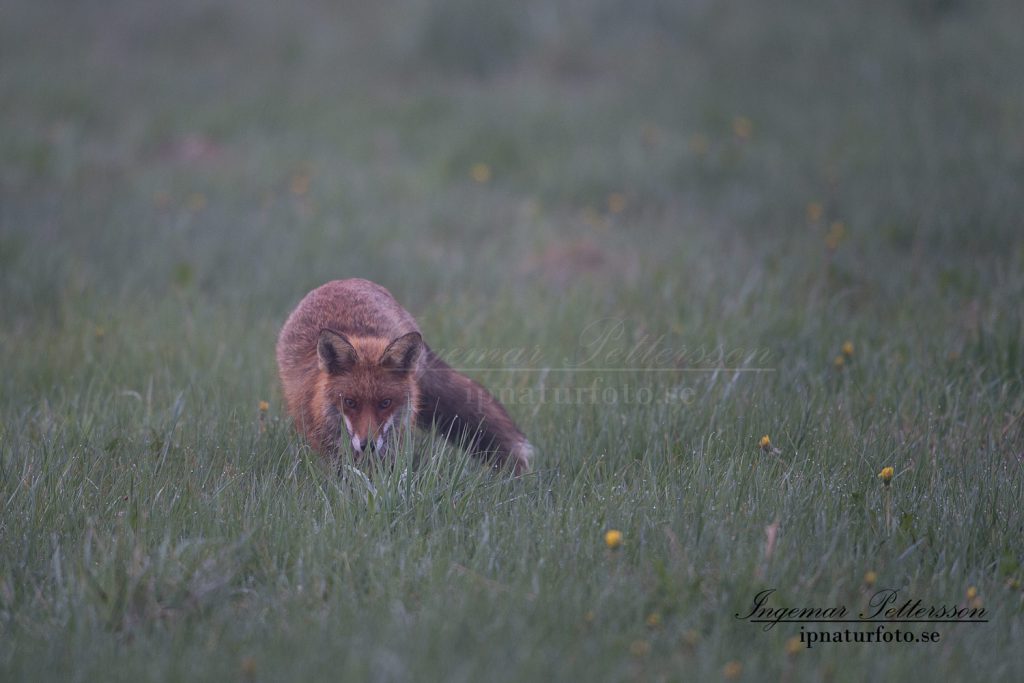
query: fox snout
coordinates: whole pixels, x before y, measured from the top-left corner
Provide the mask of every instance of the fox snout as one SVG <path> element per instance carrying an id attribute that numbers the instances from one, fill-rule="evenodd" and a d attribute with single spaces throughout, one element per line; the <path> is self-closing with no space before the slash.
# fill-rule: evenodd
<path id="1" fill-rule="evenodd" d="M 393 420 L 389 419 L 382 425 L 374 425 L 368 422 L 363 426 L 353 425 L 346 415 L 345 424 L 348 431 L 352 448 L 356 454 L 363 454 L 368 450 L 372 452 L 382 452 L 385 448 L 385 440 L 391 429 Z"/>

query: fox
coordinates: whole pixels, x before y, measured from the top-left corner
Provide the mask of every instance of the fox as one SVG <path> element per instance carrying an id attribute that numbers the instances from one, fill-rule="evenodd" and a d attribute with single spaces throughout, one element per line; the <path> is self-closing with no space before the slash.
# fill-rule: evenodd
<path id="1" fill-rule="evenodd" d="M 373 454 L 384 457 L 407 424 L 426 429 L 436 428 L 440 434 L 457 438 L 473 456 L 490 462 L 496 468 L 509 468 L 518 476 L 530 471 L 534 448 L 499 401 L 481 385 L 451 367 L 426 344 L 415 318 L 383 286 L 362 278 L 329 281 L 306 294 L 287 318 L 277 339 L 276 358 L 287 411 L 295 427 L 312 448 L 335 463 L 349 446 L 357 463 Z"/>

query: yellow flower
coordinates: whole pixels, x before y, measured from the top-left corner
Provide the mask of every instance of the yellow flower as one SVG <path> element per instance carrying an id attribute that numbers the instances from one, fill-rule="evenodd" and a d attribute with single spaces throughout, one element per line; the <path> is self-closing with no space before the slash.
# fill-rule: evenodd
<path id="1" fill-rule="evenodd" d="M 842 369 L 845 364 L 845 357 L 841 354 L 834 357 L 834 366 L 838 369 Z"/>
<path id="2" fill-rule="evenodd" d="M 966 596 L 968 600 L 974 600 L 978 595 L 978 589 L 974 586 L 969 586 L 966 592 Z"/>
<path id="3" fill-rule="evenodd" d="M 806 208 L 806 215 L 808 222 L 815 223 L 819 221 L 823 214 L 823 205 L 819 202 L 809 202 Z"/>
<path id="4" fill-rule="evenodd" d="M 630 653 L 635 657 L 645 657 L 650 653 L 651 647 L 647 641 L 641 640 L 635 640 L 630 645 Z"/>
<path id="5" fill-rule="evenodd" d="M 771 448 L 772 444 L 769 435 L 765 434 L 760 438 L 759 443 L 759 447 L 763 450 L 767 450 Z"/>
<path id="6" fill-rule="evenodd" d="M 240 671 L 245 679 L 251 679 L 255 676 L 256 670 L 256 665 L 254 657 L 244 657 L 240 663 Z"/>
<path id="7" fill-rule="evenodd" d="M 753 130 L 753 125 L 749 118 L 738 116 L 733 119 L 733 131 L 737 138 L 745 140 L 751 137 Z"/>
<path id="8" fill-rule="evenodd" d="M 470 176 L 476 183 L 484 184 L 490 181 L 492 177 L 492 171 L 490 166 L 485 163 L 475 163 L 470 170 Z"/>
<path id="9" fill-rule="evenodd" d="M 187 204 L 187 208 L 191 211 L 196 212 L 200 211 L 206 207 L 207 200 L 204 194 L 198 192 L 194 192 L 188 197 Z"/>
<path id="10" fill-rule="evenodd" d="M 301 172 L 294 175 L 291 180 L 290 187 L 290 191 L 297 196 L 301 196 L 308 193 L 310 186 L 310 175 L 305 172 Z"/>
<path id="11" fill-rule="evenodd" d="M 840 221 L 837 221 L 832 223 L 826 237 L 826 244 L 827 248 L 834 251 L 845 238 L 846 231 L 846 227 L 844 223 Z"/>
<path id="12" fill-rule="evenodd" d="M 890 466 L 882 469 L 877 476 L 881 479 L 884 485 L 889 486 L 894 476 L 894 468 Z"/>
<path id="13" fill-rule="evenodd" d="M 848 357 L 852 357 L 854 353 L 854 345 L 852 341 L 847 340 L 843 344 L 841 348 L 842 354 Z"/>
<path id="14" fill-rule="evenodd" d="M 645 621 L 647 626 L 651 628 L 657 628 L 661 625 L 662 621 L 661 615 L 656 612 L 652 612 L 647 616 Z"/>
<path id="15" fill-rule="evenodd" d="M 266 400 L 261 400 L 259 403 L 259 410 L 261 413 L 265 413 L 270 410 L 269 409 L 269 404 Z"/>
<path id="16" fill-rule="evenodd" d="M 741 674 L 743 669 L 742 664 L 738 661 L 733 660 L 725 664 L 723 668 L 723 676 L 727 679 L 737 679 Z"/>
<path id="17" fill-rule="evenodd" d="M 877 574 L 874 570 L 870 570 L 865 573 L 863 581 L 866 587 L 870 587 L 874 586 L 877 580 Z"/>
<path id="18" fill-rule="evenodd" d="M 681 635 L 681 643 L 684 647 L 692 649 L 700 642 L 700 633 L 694 629 L 689 629 Z"/>
<path id="19" fill-rule="evenodd" d="M 803 647 L 799 636 L 793 636 L 787 640 L 785 647 L 786 653 L 792 656 L 798 654 Z"/>
<path id="20" fill-rule="evenodd" d="M 604 536 L 604 538 L 606 545 L 609 549 L 617 549 L 622 545 L 623 539 L 622 531 L 612 529 L 607 531 Z"/>
<path id="21" fill-rule="evenodd" d="M 623 212 L 626 207 L 626 198 L 624 194 L 619 192 L 614 192 L 608 195 L 607 203 L 609 212 L 613 214 L 618 214 Z"/>

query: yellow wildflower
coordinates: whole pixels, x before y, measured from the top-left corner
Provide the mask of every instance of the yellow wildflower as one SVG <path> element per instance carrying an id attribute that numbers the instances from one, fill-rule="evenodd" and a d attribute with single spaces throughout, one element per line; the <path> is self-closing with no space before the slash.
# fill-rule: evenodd
<path id="1" fill-rule="evenodd" d="M 266 413 L 269 409 L 269 402 L 264 400 L 259 401 L 259 411 L 262 413 Z"/>
<path id="2" fill-rule="evenodd" d="M 966 592 L 966 596 L 968 600 L 974 600 L 978 595 L 978 589 L 974 586 L 969 586 Z"/>
<path id="3" fill-rule="evenodd" d="M 753 125 L 750 119 L 742 116 L 736 116 L 733 121 L 733 131 L 736 137 L 743 140 L 749 139 L 752 135 L 753 129 Z"/>
<path id="4" fill-rule="evenodd" d="M 808 222 L 815 223 L 819 221 L 823 214 L 823 206 L 819 201 L 809 202 L 806 208 L 806 215 Z"/>
<path id="5" fill-rule="evenodd" d="M 700 642 L 700 633 L 694 629 L 689 629 L 681 635 L 681 644 L 685 647 L 691 649 L 695 647 Z"/>
<path id="6" fill-rule="evenodd" d="M 200 211 L 206 207 L 207 200 L 204 194 L 197 192 L 192 194 L 188 197 L 187 204 L 187 208 L 191 211 L 196 212 Z"/>
<path id="7" fill-rule="evenodd" d="M 852 357 L 854 353 L 854 345 L 852 341 L 847 340 L 842 344 L 841 351 L 844 356 L 848 357 Z"/>
<path id="8" fill-rule="evenodd" d="M 609 549 L 617 549 L 622 545 L 623 539 L 623 535 L 621 531 L 612 529 L 607 531 L 604 536 L 604 538 L 606 545 Z"/>
<path id="9" fill-rule="evenodd" d="M 882 469 L 877 476 L 881 479 L 884 485 L 889 486 L 894 476 L 894 467 L 889 466 Z"/>
<path id="10" fill-rule="evenodd" d="M 803 647 L 804 647 L 800 640 L 800 636 L 793 636 L 787 640 L 785 647 L 786 653 L 792 656 L 798 654 Z"/>
<path id="11" fill-rule="evenodd" d="M 488 183 L 492 177 L 492 171 L 489 165 L 481 162 L 473 165 L 470 170 L 470 176 L 472 180 L 480 184 Z"/>
<path id="12" fill-rule="evenodd" d="M 840 221 L 837 221 L 832 223 L 826 237 L 826 245 L 829 250 L 835 250 L 844 239 L 846 234 L 846 227 L 844 223 Z"/>
<path id="13" fill-rule="evenodd" d="M 765 434 L 760 438 L 759 443 L 759 447 L 763 450 L 767 450 L 771 448 L 772 444 L 769 435 Z"/>
<path id="14" fill-rule="evenodd" d="M 301 196 L 308 193 L 310 186 L 310 175 L 305 172 L 301 172 L 294 175 L 292 179 L 291 178 L 290 189 L 291 193 L 297 196 Z"/>
<path id="15" fill-rule="evenodd" d="M 834 366 L 838 369 L 842 369 L 845 364 L 845 358 L 842 354 L 835 356 L 834 361 Z"/>
<path id="16" fill-rule="evenodd" d="M 614 192 L 608 195 L 607 203 L 609 212 L 613 214 L 618 214 L 623 212 L 626 207 L 626 198 L 624 194 L 620 192 Z"/>
<path id="17" fill-rule="evenodd" d="M 870 570 L 865 573 L 863 580 L 866 587 L 873 587 L 877 581 L 877 573 L 872 570 Z"/>
<path id="18" fill-rule="evenodd" d="M 656 612 L 652 612 L 647 616 L 645 621 L 647 626 L 652 629 L 657 628 L 661 625 L 662 621 L 661 615 Z"/>

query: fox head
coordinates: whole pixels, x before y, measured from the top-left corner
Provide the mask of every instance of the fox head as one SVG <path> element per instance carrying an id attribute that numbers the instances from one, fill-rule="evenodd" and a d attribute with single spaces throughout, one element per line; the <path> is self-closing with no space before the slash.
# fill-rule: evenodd
<path id="1" fill-rule="evenodd" d="M 321 379 L 319 383 L 328 428 L 337 436 L 344 425 L 357 458 L 368 450 L 384 452 L 386 441 L 403 421 L 415 413 L 418 396 L 416 377 L 425 348 L 420 333 L 412 332 L 393 339 L 374 337 L 348 337 L 331 329 L 322 329 L 319 336 L 317 350 Z"/>

